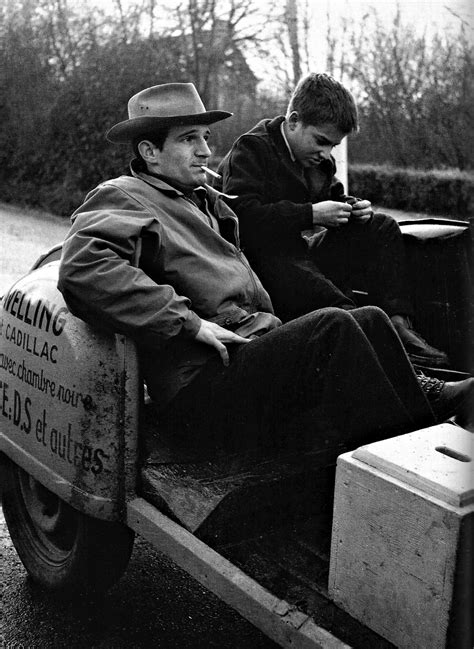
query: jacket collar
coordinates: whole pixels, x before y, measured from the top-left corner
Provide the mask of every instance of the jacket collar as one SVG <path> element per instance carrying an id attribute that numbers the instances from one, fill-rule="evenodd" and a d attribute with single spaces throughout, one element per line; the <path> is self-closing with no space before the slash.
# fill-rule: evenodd
<path id="1" fill-rule="evenodd" d="M 212 206 L 215 216 L 221 219 L 231 219 L 237 228 L 237 218 L 234 212 L 227 204 L 225 199 L 230 197 L 206 184 L 198 187 L 194 191 L 202 198 L 208 198 Z M 161 178 L 147 173 L 140 168 L 140 164 L 138 159 L 134 159 L 130 164 L 130 172 L 132 176 L 145 182 L 155 188 L 170 196 L 186 198 L 186 195 L 179 189 L 169 184 Z"/>
<path id="2" fill-rule="evenodd" d="M 277 116 L 277 117 L 269 121 L 267 125 L 267 129 L 278 156 L 288 173 L 289 173 L 296 178 L 306 187 L 306 182 L 304 176 L 304 171 L 302 166 L 297 161 L 292 159 L 290 152 L 281 132 L 281 125 L 285 120 L 285 116 Z"/>
<path id="3" fill-rule="evenodd" d="M 294 155 L 289 142 L 287 138 L 285 130 L 285 126 L 286 122 L 284 120 L 280 125 L 280 132 L 288 150 L 292 162 L 293 162 L 297 161 Z"/>
<path id="4" fill-rule="evenodd" d="M 184 192 L 168 183 L 164 180 L 143 170 L 139 160 L 135 158 L 130 164 L 130 172 L 133 177 L 138 178 L 150 185 L 169 195 L 181 196 L 185 196 Z"/>
<path id="5" fill-rule="evenodd" d="M 266 127 L 268 132 L 282 162 L 288 171 L 299 180 L 307 187 L 303 167 L 295 160 L 293 160 L 288 147 L 281 132 L 282 124 L 285 120 L 285 116 L 277 116 L 268 122 Z M 319 167 L 323 172 L 331 176 L 335 173 L 336 167 L 334 159 L 332 155 L 329 160 L 325 160 Z"/>

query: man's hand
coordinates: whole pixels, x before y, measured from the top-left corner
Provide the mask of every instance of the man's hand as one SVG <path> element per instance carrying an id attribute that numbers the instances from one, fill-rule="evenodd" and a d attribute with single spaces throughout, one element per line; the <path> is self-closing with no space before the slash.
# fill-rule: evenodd
<path id="1" fill-rule="evenodd" d="M 313 225 L 318 225 L 330 228 L 336 228 L 348 223 L 350 217 L 353 209 L 352 206 L 346 203 L 328 200 L 313 204 L 312 206 L 313 216 Z"/>
<path id="2" fill-rule="evenodd" d="M 250 342 L 250 339 L 244 338 L 226 329 L 215 323 L 201 319 L 201 325 L 195 337 L 198 341 L 211 346 L 217 350 L 226 368 L 229 364 L 229 356 L 228 351 L 224 343 L 246 343 Z"/>
<path id="3" fill-rule="evenodd" d="M 358 200 L 352 204 L 352 218 L 359 223 L 363 223 L 369 220 L 373 213 L 371 202 L 367 200 Z"/>

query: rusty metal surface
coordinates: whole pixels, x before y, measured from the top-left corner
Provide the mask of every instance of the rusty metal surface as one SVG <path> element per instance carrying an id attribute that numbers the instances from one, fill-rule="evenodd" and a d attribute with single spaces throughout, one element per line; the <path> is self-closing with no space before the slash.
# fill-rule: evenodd
<path id="1" fill-rule="evenodd" d="M 125 477 L 130 467 L 130 456 L 134 456 L 137 423 L 138 371 L 133 347 L 127 346 L 123 338 L 99 332 L 70 314 L 56 286 L 58 262 L 53 262 L 30 273 L 14 284 L 3 298 L 0 313 L 0 448 L 26 470 L 81 511 L 105 519 L 118 518 L 123 509 L 126 486 Z"/>

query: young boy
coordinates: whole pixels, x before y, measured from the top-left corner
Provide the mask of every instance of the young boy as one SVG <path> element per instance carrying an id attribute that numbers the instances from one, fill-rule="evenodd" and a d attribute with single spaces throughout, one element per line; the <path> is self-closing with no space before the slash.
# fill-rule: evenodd
<path id="1" fill-rule="evenodd" d="M 233 196 L 231 204 L 240 221 L 242 242 L 247 255 L 269 293 L 280 317 L 289 320 L 318 308 L 330 306 L 352 309 L 351 288 L 361 288 L 368 291 L 370 301 L 388 314 L 414 364 L 431 367 L 447 367 L 447 354 L 430 346 L 411 326 L 413 311 L 407 291 L 405 275 L 404 246 L 400 229 L 395 220 L 385 214 L 373 213 L 370 202 L 347 196 L 336 176 L 336 165 L 330 151 L 358 127 L 357 110 L 352 96 L 344 86 L 326 74 L 311 74 L 301 80 L 290 99 L 286 115 L 263 120 L 238 139 L 220 165 L 223 192 Z"/>

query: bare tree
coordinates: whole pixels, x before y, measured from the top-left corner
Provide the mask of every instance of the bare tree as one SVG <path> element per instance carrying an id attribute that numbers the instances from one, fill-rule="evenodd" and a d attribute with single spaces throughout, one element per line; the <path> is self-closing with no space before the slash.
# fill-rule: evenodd
<path id="1" fill-rule="evenodd" d="M 174 14 L 176 21 L 175 36 L 181 40 L 183 59 L 190 78 L 192 78 L 205 102 L 219 100 L 218 80 L 222 78 L 222 73 L 229 64 L 234 65 L 237 58 L 244 56 L 246 49 L 263 45 L 261 35 L 268 18 L 266 12 L 252 0 L 229 0 L 225 2 L 213 0 L 185 0 L 176 7 Z M 237 68 L 235 83 L 239 82 Z"/>
<path id="2" fill-rule="evenodd" d="M 345 66 L 352 79 L 352 84 L 359 97 L 359 104 L 364 125 L 359 142 L 364 138 L 364 150 L 375 152 L 379 161 L 384 159 L 398 165 L 423 167 L 446 166 L 465 168 L 470 164 L 469 149 L 472 145 L 472 129 L 469 125 L 473 94 L 472 76 L 473 66 L 472 48 L 464 26 L 451 33 L 439 34 L 418 33 L 403 21 L 400 10 L 398 10 L 391 25 L 386 26 L 378 20 L 376 14 L 372 15 L 371 38 L 352 38 L 351 61 L 346 61 Z"/>
<path id="3" fill-rule="evenodd" d="M 291 54 L 293 73 L 293 83 L 295 86 L 301 76 L 301 61 L 299 35 L 298 12 L 297 0 L 286 0 L 286 5 L 285 16 L 288 33 Z"/>

